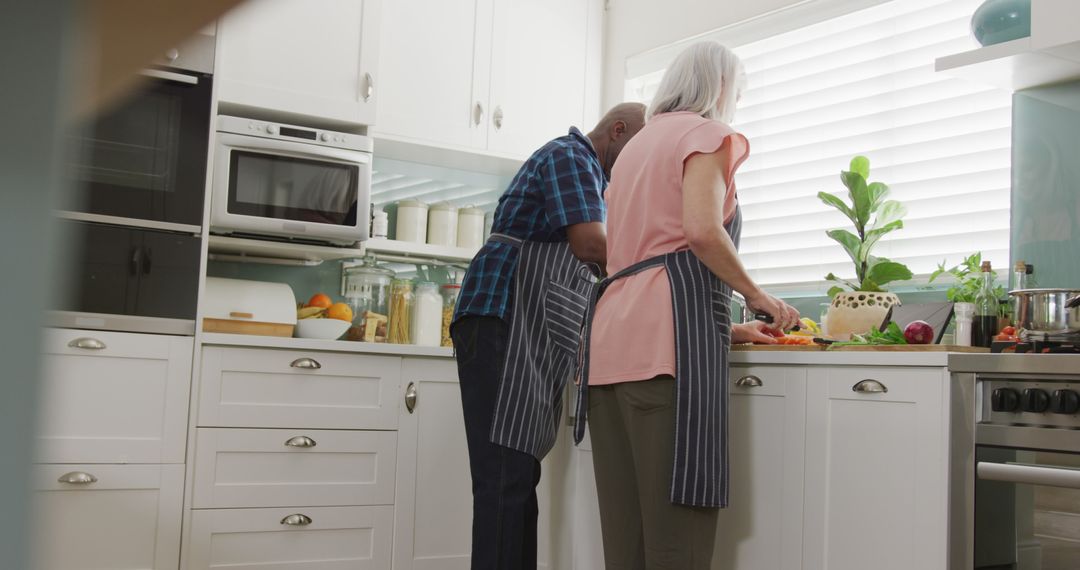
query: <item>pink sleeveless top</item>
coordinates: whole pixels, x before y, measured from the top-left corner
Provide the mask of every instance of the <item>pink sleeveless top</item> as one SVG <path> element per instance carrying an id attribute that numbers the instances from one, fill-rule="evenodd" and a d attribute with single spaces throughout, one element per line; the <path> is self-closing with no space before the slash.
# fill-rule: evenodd
<path id="1" fill-rule="evenodd" d="M 682 180 L 685 161 L 694 154 L 723 152 L 727 166 L 724 175 L 727 187 L 723 211 L 725 224 L 735 213 L 737 200 L 733 175 L 750 151 L 747 139 L 726 125 L 689 112 L 658 114 L 626 145 L 615 164 L 605 198 L 608 210 L 607 233 L 608 275 L 613 274 L 642 260 L 690 248 L 682 224 Z M 656 268 L 613 282 L 599 303 L 593 324 L 589 384 L 600 385 L 652 379 L 657 375 L 675 375 L 675 346 L 671 291 L 664 268 Z"/>

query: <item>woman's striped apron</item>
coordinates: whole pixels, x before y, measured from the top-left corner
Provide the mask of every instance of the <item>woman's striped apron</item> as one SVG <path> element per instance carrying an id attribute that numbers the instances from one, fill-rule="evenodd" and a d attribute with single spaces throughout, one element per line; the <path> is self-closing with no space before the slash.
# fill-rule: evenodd
<path id="1" fill-rule="evenodd" d="M 525 241 L 495 233 L 489 239 L 519 248 L 519 260 L 514 276 L 514 296 L 506 354 L 495 408 L 491 437 L 493 443 L 521 451 L 542 459 L 555 444 L 561 423 L 563 397 L 567 381 L 573 375 L 579 352 L 582 327 L 591 294 L 597 280 L 592 271 L 574 256 L 567 242 L 543 242 Z"/>
<path id="2" fill-rule="evenodd" d="M 657 267 L 665 267 L 671 286 L 676 340 L 676 408 L 675 448 L 670 495 L 671 503 L 702 507 L 727 507 L 729 491 L 728 436 L 728 358 L 731 325 L 730 320 L 731 288 L 719 279 L 691 251 L 681 251 L 648 259 L 631 266 L 602 281 L 591 299 L 584 331 L 586 344 L 590 338 L 597 303 L 611 282 Z M 585 432 L 588 404 L 589 347 L 587 343 L 582 354 L 580 381 L 578 385 L 575 414 L 575 442 L 580 444 Z M 737 248 L 741 232 L 741 210 L 737 208 L 734 217 L 725 227 Z"/>

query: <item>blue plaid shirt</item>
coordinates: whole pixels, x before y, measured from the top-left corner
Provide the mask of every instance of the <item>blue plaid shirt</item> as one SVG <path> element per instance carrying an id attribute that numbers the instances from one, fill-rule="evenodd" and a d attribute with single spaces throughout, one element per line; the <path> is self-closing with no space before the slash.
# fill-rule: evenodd
<path id="1" fill-rule="evenodd" d="M 574 224 L 605 221 L 606 211 L 602 196 L 608 180 L 589 139 L 573 126 L 567 135 L 554 139 L 535 152 L 520 169 L 501 198 L 493 218 L 493 232 L 529 241 L 554 242 L 567 241 L 566 228 Z M 511 311 L 513 276 L 517 266 L 518 250 L 512 246 L 488 241 L 472 261 L 464 280 L 454 317 L 455 321 L 464 316 L 491 316 L 507 319 Z"/>

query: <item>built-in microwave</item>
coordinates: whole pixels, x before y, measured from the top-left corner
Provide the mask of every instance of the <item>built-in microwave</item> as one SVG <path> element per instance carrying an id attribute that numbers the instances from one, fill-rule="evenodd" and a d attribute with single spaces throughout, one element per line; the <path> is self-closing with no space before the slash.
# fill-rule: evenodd
<path id="1" fill-rule="evenodd" d="M 210 229 L 213 233 L 245 235 L 348 246 L 367 239 L 369 226 L 372 147 L 372 140 L 365 136 L 223 115 L 218 116 L 212 188 Z"/>

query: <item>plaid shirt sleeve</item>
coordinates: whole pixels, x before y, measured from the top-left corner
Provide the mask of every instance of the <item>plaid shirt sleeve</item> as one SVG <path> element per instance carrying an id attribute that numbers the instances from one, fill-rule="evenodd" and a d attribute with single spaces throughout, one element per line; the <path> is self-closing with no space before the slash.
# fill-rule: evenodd
<path id="1" fill-rule="evenodd" d="M 562 229 L 572 225 L 591 222 L 604 222 L 606 218 L 606 208 L 602 196 L 606 183 L 606 178 L 599 163 L 592 154 L 569 145 L 560 148 L 550 153 L 541 169 L 545 196 L 545 209 L 552 229 Z"/>

